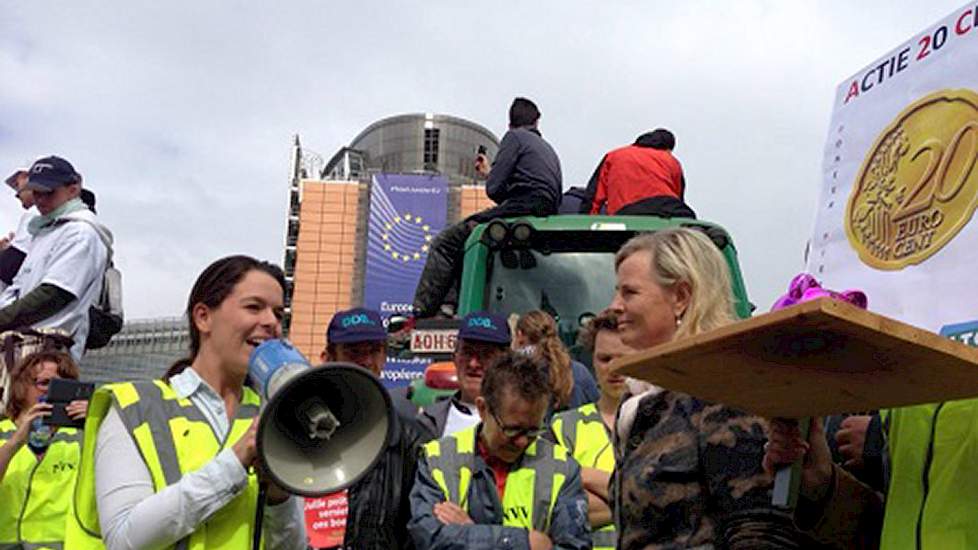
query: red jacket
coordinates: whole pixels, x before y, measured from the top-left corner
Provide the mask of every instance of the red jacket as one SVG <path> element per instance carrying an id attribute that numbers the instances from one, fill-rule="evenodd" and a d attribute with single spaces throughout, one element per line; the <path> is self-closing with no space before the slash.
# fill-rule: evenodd
<path id="1" fill-rule="evenodd" d="M 682 167 L 677 159 L 667 150 L 635 145 L 630 145 L 609 152 L 605 157 L 599 169 L 597 186 L 590 212 L 597 215 L 602 207 L 607 202 L 607 214 L 613 215 L 622 207 L 653 196 L 671 196 L 683 200 L 684 188 Z"/>

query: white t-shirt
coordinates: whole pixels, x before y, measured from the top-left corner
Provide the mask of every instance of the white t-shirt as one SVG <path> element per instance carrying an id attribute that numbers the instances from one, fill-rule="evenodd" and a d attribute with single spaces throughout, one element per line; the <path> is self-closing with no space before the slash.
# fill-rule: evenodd
<path id="1" fill-rule="evenodd" d="M 473 403 L 472 405 L 461 403 L 458 407 L 453 400 L 449 405 L 444 431 L 441 437 L 457 432 L 478 424 L 481 420 L 477 407 Z M 468 410 L 462 410 L 462 406 Z"/>
<path id="2" fill-rule="evenodd" d="M 71 293 L 77 298 L 56 314 L 33 325 L 32 328 L 59 328 L 73 337 L 74 343 L 70 351 L 76 361 L 81 359 L 89 330 L 88 310 L 99 297 L 108 255 L 107 248 L 94 228 L 84 221 L 62 223 L 32 238 L 29 251 L 11 285 L 0 294 L 0 307 L 5 307 L 44 283 L 52 284 Z M 66 218 L 87 219 L 98 223 L 94 214 L 86 209 L 70 213 Z M 102 227 L 110 242 L 112 233 Z"/>
<path id="3" fill-rule="evenodd" d="M 27 229 L 31 219 L 38 215 L 33 209 L 28 209 L 21 217 L 13 239 L 9 244 L 27 255 L 29 251 L 32 238 Z"/>
<path id="4" fill-rule="evenodd" d="M 27 229 L 30 220 L 37 215 L 35 212 L 29 211 L 24 213 L 20 219 L 12 240 L 10 241 L 9 246 L 17 249 L 26 255 L 29 249 L 31 237 Z M 8 286 L 5 282 L 0 281 L 0 292 Z"/>

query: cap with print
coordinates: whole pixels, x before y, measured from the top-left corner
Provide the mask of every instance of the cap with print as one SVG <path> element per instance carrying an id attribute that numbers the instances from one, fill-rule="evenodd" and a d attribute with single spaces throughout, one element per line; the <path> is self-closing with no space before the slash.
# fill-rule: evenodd
<path id="1" fill-rule="evenodd" d="M 77 173 L 71 163 L 64 159 L 56 156 L 48 156 L 34 162 L 29 171 L 28 188 L 44 191 L 51 191 L 60 186 L 81 182 L 81 175 Z"/>
<path id="2" fill-rule="evenodd" d="M 505 317 L 499 314 L 482 311 L 475 311 L 463 317 L 461 326 L 459 330 L 458 337 L 463 340 L 471 340 L 508 345 L 511 341 L 511 335 L 509 326 Z"/>
<path id="3" fill-rule="evenodd" d="M 354 308 L 337 312 L 332 318 L 327 329 L 327 343 L 332 344 L 342 344 L 369 341 L 382 341 L 387 339 L 387 335 L 380 317 L 376 311 L 364 308 Z"/>

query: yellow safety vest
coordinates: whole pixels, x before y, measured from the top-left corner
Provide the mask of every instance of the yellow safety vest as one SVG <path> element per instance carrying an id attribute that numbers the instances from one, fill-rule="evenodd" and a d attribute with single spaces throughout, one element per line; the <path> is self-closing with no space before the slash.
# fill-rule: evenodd
<path id="1" fill-rule="evenodd" d="M 110 407 L 115 405 L 128 432 L 135 442 L 151 475 L 156 492 L 179 481 L 184 474 L 196 471 L 211 461 L 220 451 L 233 445 L 245 434 L 259 410 L 259 397 L 246 386 L 226 440 L 220 441 L 199 409 L 188 399 L 179 398 L 169 385 L 159 380 L 107 385 L 99 389 L 90 401 L 78 480 L 72 504 L 73 511 L 67 528 L 66 547 L 72 550 L 103 549 L 95 497 L 94 476 L 94 452 L 98 430 Z M 249 474 L 247 487 L 224 507 L 198 526 L 189 537 L 177 542 L 172 548 L 179 550 L 236 550 L 250 548 L 253 535 L 258 486 L 256 475 Z"/>
<path id="2" fill-rule="evenodd" d="M 34 453 L 25 444 L 12 457 L 0 486 L 0 546 L 19 543 L 21 548 L 59 550 L 63 548 L 66 518 L 68 513 L 71 490 L 76 481 L 80 452 L 81 432 L 72 428 L 58 428 L 42 459 L 38 461 Z M 11 439 L 17 427 L 10 419 L 0 420 L 0 447 Z"/>
<path id="3" fill-rule="evenodd" d="M 526 450 L 517 468 L 509 472 L 506 480 L 502 502 L 503 512 L 503 525 L 548 533 L 552 511 L 559 493 L 573 467 L 573 462 L 568 460 L 567 451 L 562 447 L 537 438 Z M 455 503 L 468 512 L 468 496 L 472 479 L 478 426 L 473 426 L 438 440 L 427 443 L 424 447 L 425 456 L 433 477 L 445 495 L 447 501 Z"/>
<path id="4" fill-rule="evenodd" d="M 887 550 L 917 549 L 930 550 L 978 547 L 978 515 L 974 499 L 978 491 L 978 474 L 976 468 L 978 457 L 978 398 L 894 409 L 881 413 L 889 427 L 887 431 L 891 468 L 891 477 L 887 494 L 881 548 Z"/>
<path id="5" fill-rule="evenodd" d="M 605 472 L 612 473 L 615 467 L 615 458 L 610 436 L 595 403 L 589 403 L 578 408 L 558 413 L 552 423 L 552 428 L 560 445 L 564 446 L 579 463 L 582 467 L 595 468 Z M 617 542 L 617 532 L 613 523 L 592 532 L 593 549 L 598 550 L 615 550 Z"/>

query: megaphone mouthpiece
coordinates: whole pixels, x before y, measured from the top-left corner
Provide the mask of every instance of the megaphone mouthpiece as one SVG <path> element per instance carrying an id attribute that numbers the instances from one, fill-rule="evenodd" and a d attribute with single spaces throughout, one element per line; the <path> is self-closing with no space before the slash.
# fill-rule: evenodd
<path id="1" fill-rule="evenodd" d="M 299 417 L 300 424 L 307 427 L 308 436 L 310 440 L 329 440 L 341 425 L 339 421 L 320 398 L 316 397 L 311 397 L 298 406 L 296 410 Z"/>
<path id="2" fill-rule="evenodd" d="M 289 492 L 305 496 L 321 496 L 348 488 L 369 471 L 380 457 L 387 444 L 393 413 L 388 393 L 374 375 L 361 367 L 352 364 L 330 363 L 313 368 L 303 356 L 288 341 L 273 339 L 256 346 L 249 360 L 249 372 L 263 401 L 257 436 L 258 455 L 272 481 Z"/>

